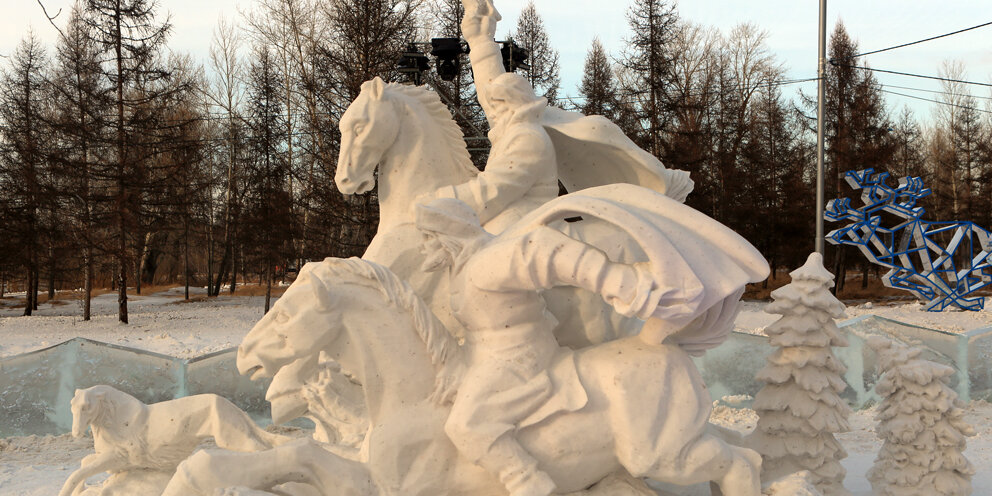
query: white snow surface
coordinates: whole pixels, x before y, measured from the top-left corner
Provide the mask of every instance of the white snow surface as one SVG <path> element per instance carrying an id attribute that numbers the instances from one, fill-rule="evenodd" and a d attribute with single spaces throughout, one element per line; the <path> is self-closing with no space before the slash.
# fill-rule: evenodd
<path id="1" fill-rule="evenodd" d="M 0 358 L 44 348 L 76 337 L 80 337 L 187 358 L 235 346 L 262 315 L 263 297 L 222 297 L 182 304 L 182 287 L 151 295 L 129 298 L 130 325 L 117 324 L 115 293 L 94 298 L 92 322 L 80 320 L 81 305 L 41 305 L 35 317 L 19 317 L 22 309 L 9 308 L 10 299 L 0 302 Z M 31 436 L 0 439 L 0 496 L 48 496 L 56 494 L 70 473 L 77 468 L 82 457 L 92 452 L 92 438 L 74 439 L 69 434 L 58 436 Z M 874 408 L 856 412 L 851 418 L 851 432 L 836 435 L 849 454 L 843 463 L 848 472 L 844 485 L 856 496 L 868 496 L 872 492 L 865 475 L 882 443 L 874 434 Z M 848 307 L 848 317 L 869 313 L 917 325 L 957 332 L 992 325 L 992 311 L 925 313 L 917 302 L 868 308 Z M 975 400 L 966 407 L 966 420 L 976 428 L 977 435 L 969 439 L 965 454 L 978 472 L 973 479 L 973 495 L 992 495 L 992 404 Z M 711 417 L 712 422 L 743 432 L 750 432 L 755 426 L 758 418 L 753 410 L 717 405 Z M 764 302 L 747 302 L 737 321 L 738 330 L 759 333 L 780 316 L 763 313 Z M 198 289 L 195 294 L 202 295 L 205 291 Z"/>
<path id="2" fill-rule="evenodd" d="M 191 358 L 236 346 L 263 314 L 264 296 L 223 296 L 206 299 L 204 288 L 191 288 L 191 302 L 183 302 L 183 287 L 177 287 L 156 294 L 128 297 L 129 325 L 117 322 L 117 293 L 106 294 L 95 297 L 91 305 L 91 322 L 82 321 L 82 300 L 56 305 L 43 303 L 32 317 L 22 317 L 23 308 L 13 308 L 10 300 L 2 300 L 7 305 L 0 306 L 0 357 L 6 357 L 49 347 L 77 337 L 154 352 L 181 358 Z"/>
<path id="3" fill-rule="evenodd" d="M 848 305 L 846 310 L 847 318 L 853 318 L 868 314 L 922 327 L 957 333 L 961 333 L 984 327 L 992 326 L 992 298 L 986 298 L 985 310 L 974 312 L 950 308 L 942 312 L 927 312 L 923 304 L 915 301 L 909 301 L 885 304 L 862 303 L 855 305 Z M 735 322 L 737 331 L 763 335 L 763 329 L 782 316 L 763 312 L 767 302 L 753 301 L 744 301 L 742 309 Z"/>

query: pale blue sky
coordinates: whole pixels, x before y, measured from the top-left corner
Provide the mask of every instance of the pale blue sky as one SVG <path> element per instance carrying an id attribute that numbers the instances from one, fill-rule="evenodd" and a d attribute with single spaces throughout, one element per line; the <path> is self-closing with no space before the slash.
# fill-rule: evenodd
<path id="1" fill-rule="evenodd" d="M 828 0 L 828 30 L 841 18 L 864 52 L 953 31 L 992 20 L 992 0 Z M 752 22 L 768 32 L 768 47 L 786 65 L 788 78 L 815 77 L 818 3 L 812 0 L 759 0 L 748 2 L 721 0 L 680 1 L 678 9 L 681 16 L 696 23 L 717 27 L 725 32 L 738 23 Z M 552 42 L 561 51 L 561 72 L 565 95 L 575 95 L 585 55 L 594 37 L 598 35 L 610 52 L 616 56 L 622 50 L 627 33 L 626 10 L 633 0 L 536 0 L 537 9 L 545 19 Z M 963 62 L 969 80 L 992 83 L 992 30 L 991 26 L 955 36 L 868 57 L 871 67 L 907 72 L 935 75 L 942 60 L 955 59 Z M 238 18 L 238 9 L 250 8 L 253 0 L 161 0 L 161 7 L 172 15 L 174 30 L 169 46 L 174 50 L 189 52 L 204 62 L 214 26 L 221 13 L 231 19 Z M 30 25 L 45 42 L 55 41 L 54 31 L 44 18 L 35 0 L 1 0 L 0 5 L 0 54 L 9 54 Z M 890 86 L 938 90 L 937 82 L 878 73 L 877 78 L 891 91 L 932 99 L 935 94 Z M 514 25 L 517 14 L 528 0 L 495 0 L 505 19 L 499 30 L 501 36 Z M 931 104 L 887 93 L 886 98 L 892 108 L 909 102 L 920 117 L 929 118 Z M 992 88 L 974 86 L 973 91 L 983 108 L 992 101 Z M 71 5 L 71 0 L 44 0 L 51 13 Z M 815 91 L 815 82 L 802 85 L 809 92 Z"/>

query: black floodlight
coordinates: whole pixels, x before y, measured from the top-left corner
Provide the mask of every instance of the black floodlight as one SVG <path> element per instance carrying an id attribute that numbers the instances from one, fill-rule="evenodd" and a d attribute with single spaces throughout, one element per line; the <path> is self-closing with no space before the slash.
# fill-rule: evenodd
<path id="1" fill-rule="evenodd" d="M 501 51 L 504 68 L 507 72 L 515 72 L 518 68 L 526 70 L 531 68 L 526 62 L 529 56 L 529 50 L 518 45 L 512 40 L 503 41 Z"/>
<path id="2" fill-rule="evenodd" d="M 453 81 L 457 76 L 460 70 L 460 56 L 468 51 L 463 46 L 460 38 L 433 38 L 431 41 L 432 49 L 431 53 L 435 58 L 438 74 L 441 79 L 447 81 Z"/>
<path id="3" fill-rule="evenodd" d="M 422 84 L 421 77 L 422 73 L 429 70 L 429 58 L 414 45 L 410 44 L 405 51 L 401 53 L 397 63 L 397 71 L 403 74 L 408 74 L 416 85 Z"/>

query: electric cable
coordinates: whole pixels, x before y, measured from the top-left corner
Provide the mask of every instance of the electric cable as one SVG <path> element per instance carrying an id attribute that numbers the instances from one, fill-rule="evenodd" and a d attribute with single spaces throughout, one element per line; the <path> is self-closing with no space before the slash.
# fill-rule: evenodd
<path id="1" fill-rule="evenodd" d="M 976 85 L 986 87 L 992 87 L 992 83 L 985 83 L 972 81 L 960 80 L 935 76 L 910 73 L 874 68 L 866 66 L 859 66 L 842 64 L 831 58 L 830 64 L 836 67 L 842 67 L 867 70 L 875 72 L 920 78 L 965 84 Z"/>
<path id="2" fill-rule="evenodd" d="M 982 24 L 932 37 L 907 43 L 872 51 L 856 54 L 845 58 L 844 60 L 846 60 L 884 52 L 918 44 L 946 37 L 962 33 L 968 31 L 992 25 L 992 21 Z"/>

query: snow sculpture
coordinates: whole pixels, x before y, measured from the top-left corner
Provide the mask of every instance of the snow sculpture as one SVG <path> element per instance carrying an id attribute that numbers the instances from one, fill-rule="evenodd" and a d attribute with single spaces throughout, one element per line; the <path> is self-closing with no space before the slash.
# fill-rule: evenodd
<path id="1" fill-rule="evenodd" d="M 971 222 L 935 222 L 923 220 L 924 209 L 915 205 L 917 201 L 932 194 L 919 177 L 902 178 L 894 189 L 885 184 L 888 173 L 873 174 L 873 169 L 846 172 L 845 178 L 852 188 L 862 190 L 862 208 L 852 208 L 850 198 L 836 199 L 829 201 L 824 216 L 830 221 L 851 223 L 829 233 L 826 239 L 833 244 L 857 246 L 870 261 L 890 269 L 882 278 L 887 287 L 909 291 L 924 302 L 928 311 L 940 311 L 952 305 L 962 309 L 976 311 L 984 308 L 985 298 L 967 296 L 992 284 L 992 233 Z M 905 221 L 891 228 L 882 225 L 881 212 L 892 214 Z"/>
<path id="2" fill-rule="evenodd" d="M 601 116 L 587 116 L 542 105 L 513 75 L 504 73 L 499 46 L 493 41 L 499 16 L 491 0 L 464 0 L 463 33 L 469 43 L 474 78 L 481 104 L 492 125 L 493 152 L 487 172 L 481 173 L 473 166 L 460 129 L 436 94 L 421 87 L 385 83 L 377 78 L 364 84 L 361 92 L 339 122 L 342 140 L 335 182 L 343 194 L 364 193 L 377 186 L 380 214 L 378 230 L 363 258 L 383 264 L 408 281 L 450 330 L 460 337 L 464 332 L 460 323 L 452 318 L 446 297 L 447 280 L 444 272 L 426 273 L 420 270 L 419 235 L 414 225 L 412 206 L 418 198 L 455 197 L 468 201 L 491 232 L 498 233 L 530 210 L 557 195 L 557 181 L 561 181 L 570 191 L 620 182 L 642 185 L 683 202 L 693 186 L 686 172 L 665 169 L 659 160 L 635 145 L 617 126 Z M 636 319 L 623 318 L 608 309 L 594 294 L 574 288 L 557 288 L 548 292 L 549 308 L 561 324 L 556 333 L 559 342 L 575 348 L 637 333 L 642 323 Z M 618 259 L 630 263 L 639 255 L 630 243 L 615 239 L 616 233 L 598 231 L 597 226 L 578 223 L 575 234 Z M 531 137 L 538 139 L 520 147 L 505 129 L 517 129 L 520 121 L 531 120 Z"/>
<path id="3" fill-rule="evenodd" d="M 765 329 L 771 345 L 778 347 L 755 378 L 767 384 L 756 394 L 753 406 L 760 417 L 755 430 L 749 438 L 750 445 L 764 457 L 763 474 L 764 479 L 774 479 L 802 470 L 810 471 L 819 490 L 826 496 L 849 494 L 842 485 L 846 473 L 839 461 L 848 455 L 834 437 L 835 433 L 848 431 L 849 407 L 839 395 L 847 386 L 842 377 L 845 367 L 832 353 L 831 346 L 847 346 L 847 341 L 833 320 L 844 316 L 844 305 L 830 293 L 829 288 L 833 286 L 833 275 L 824 268 L 821 254 L 812 253 L 804 266 L 792 272 L 792 283 L 772 292 L 773 302 L 766 307 L 766 312 L 782 315 L 780 319 Z"/>
<path id="4" fill-rule="evenodd" d="M 878 355 L 878 367 L 881 377 L 874 388 L 883 399 L 878 409 L 876 431 L 883 440 L 883 445 L 868 476 L 875 494 L 882 496 L 964 496 L 972 494 L 971 479 L 976 470 L 963 455 L 966 445 L 966 436 L 975 436 L 975 430 L 963 420 L 962 403 L 948 384 L 949 378 L 955 371 L 950 367 L 920 358 L 921 350 L 904 345 L 880 336 L 871 336 L 867 343 Z"/>
<path id="5" fill-rule="evenodd" d="M 127 394 L 108 386 L 101 385 L 77 391 L 71 401 L 73 418 L 72 435 L 82 437 L 88 427 L 93 431 L 95 453 L 84 458 L 79 469 L 72 473 L 61 490 L 60 496 L 78 495 L 87 478 L 103 472 L 117 473 L 136 472 L 132 478 L 148 479 L 147 471 L 161 472 L 171 476 L 179 463 L 186 459 L 203 440 L 212 438 L 219 447 L 236 451 L 262 451 L 285 442 L 289 439 L 258 428 L 250 417 L 224 398 L 216 395 L 198 395 L 147 405 Z M 118 480 L 118 484 L 128 484 L 133 491 L 135 482 Z"/>
<path id="6" fill-rule="evenodd" d="M 489 0 L 466 0 L 465 27 L 486 115 L 494 121 L 494 167 L 503 173 L 483 176 L 472 169 L 458 129 L 437 97 L 422 89 L 370 80 L 341 120 L 342 145 L 337 182 L 345 193 L 372 189 L 377 165 L 382 216 L 376 237 L 363 259 L 331 259 L 305 265 L 295 282 L 243 340 L 238 352 L 238 370 L 251 378 L 274 377 L 268 396 L 275 422 L 303 415 L 319 424 L 313 437 L 247 453 L 222 449 L 197 451 L 178 466 L 162 496 L 233 494 L 352 495 L 509 495 L 514 496 L 651 494 L 641 477 L 681 486 L 713 481 L 726 496 L 759 496 L 761 456 L 707 423 L 712 403 L 691 357 L 721 344 L 730 333 L 745 284 L 767 278 L 768 264 L 751 244 L 721 224 L 680 202 L 692 186 L 684 172 L 668 171 L 604 120 L 543 108 L 537 100 L 508 95 L 526 90 L 515 76 L 502 75 L 492 38 L 499 15 Z M 576 192 L 554 199 L 547 188 L 558 176 Z M 531 154 L 553 164 L 530 161 L 524 174 L 509 173 L 514 161 Z M 523 147 L 501 141 L 502 135 L 528 138 Z"/>

